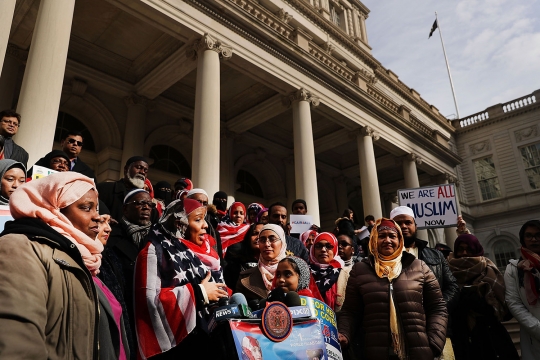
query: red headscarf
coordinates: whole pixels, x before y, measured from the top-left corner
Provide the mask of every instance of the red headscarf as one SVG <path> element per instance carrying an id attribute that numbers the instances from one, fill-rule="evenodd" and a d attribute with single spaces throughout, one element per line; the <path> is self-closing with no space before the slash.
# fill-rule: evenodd
<path id="1" fill-rule="evenodd" d="M 331 265 L 334 268 L 343 268 L 343 262 L 337 253 L 338 253 L 338 245 L 337 238 L 331 233 L 327 232 L 323 232 L 318 235 L 315 239 L 313 244 L 310 249 L 310 255 L 309 259 L 311 264 L 315 264 L 319 266 L 319 267 L 323 269 Z M 324 240 L 335 247 L 333 249 L 334 256 L 333 260 L 328 264 L 323 264 L 319 263 L 317 259 L 315 258 L 314 253 L 315 245 L 319 242 Z"/>
<path id="2" fill-rule="evenodd" d="M 230 207 L 228 211 L 228 215 L 230 219 L 231 222 L 235 222 L 233 220 L 233 213 L 236 208 L 240 206 L 243 210 L 244 214 L 244 222 L 242 223 L 246 223 L 247 217 L 248 217 L 245 205 L 241 202 L 234 202 Z"/>

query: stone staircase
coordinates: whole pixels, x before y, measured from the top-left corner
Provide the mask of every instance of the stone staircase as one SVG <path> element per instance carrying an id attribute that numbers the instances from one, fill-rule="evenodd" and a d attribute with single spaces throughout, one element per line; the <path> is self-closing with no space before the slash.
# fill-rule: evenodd
<path id="1" fill-rule="evenodd" d="M 510 335 L 515 346 L 521 359 L 520 335 L 520 328 L 518 323 L 517 320 L 513 319 L 507 322 L 503 322 L 503 324 L 507 330 Z"/>

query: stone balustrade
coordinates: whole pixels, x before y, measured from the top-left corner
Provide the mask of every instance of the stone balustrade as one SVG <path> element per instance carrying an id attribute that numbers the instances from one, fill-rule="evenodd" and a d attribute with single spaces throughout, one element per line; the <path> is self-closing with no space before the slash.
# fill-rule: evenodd
<path id="1" fill-rule="evenodd" d="M 536 102 L 536 97 L 533 95 L 527 95 L 523 97 L 515 100 L 513 100 L 507 103 L 502 106 L 505 113 L 530 105 Z"/>

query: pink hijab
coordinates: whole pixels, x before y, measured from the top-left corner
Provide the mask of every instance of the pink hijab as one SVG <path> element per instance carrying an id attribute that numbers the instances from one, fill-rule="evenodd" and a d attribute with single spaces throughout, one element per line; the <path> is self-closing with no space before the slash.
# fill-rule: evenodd
<path id="1" fill-rule="evenodd" d="M 69 206 L 79 199 L 90 190 L 96 188 L 93 180 L 76 172 L 63 172 L 52 174 L 46 177 L 23 184 L 11 195 L 9 204 L 11 213 L 14 219 L 27 218 L 36 218 L 40 219 L 76 245 L 86 266 L 93 276 L 98 275 L 102 256 L 103 246 L 97 237 L 93 239 L 74 227 L 70 220 L 59 211 Z"/>

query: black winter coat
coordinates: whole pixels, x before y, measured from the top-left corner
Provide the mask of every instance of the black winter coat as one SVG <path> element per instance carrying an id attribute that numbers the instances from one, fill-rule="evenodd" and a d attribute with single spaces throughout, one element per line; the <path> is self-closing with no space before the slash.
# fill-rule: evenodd
<path id="1" fill-rule="evenodd" d="M 434 274 L 438 281 L 445 301 L 447 305 L 447 308 L 450 314 L 456 307 L 459 295 L 459 287 L 450 269 L 447 261 L 444 256 L 440 251 L 427 247 L 428 242 L 420 239 L 415 239 L 415 243 L 419 251 L 419 259 L 426 263 Z"/>

